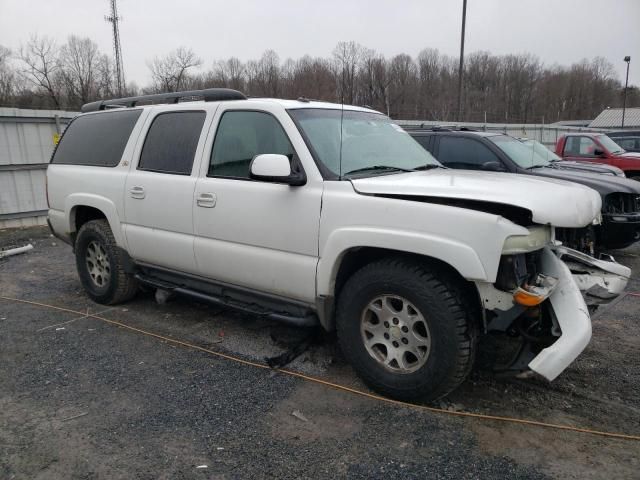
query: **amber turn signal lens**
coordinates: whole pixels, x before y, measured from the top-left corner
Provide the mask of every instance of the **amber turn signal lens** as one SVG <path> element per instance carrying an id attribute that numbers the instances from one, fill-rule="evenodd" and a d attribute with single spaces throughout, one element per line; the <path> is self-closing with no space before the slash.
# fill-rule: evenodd
<path id="1" fill-rule="evenodd" d="M 546 298 L 546 296 L 533 293 L 527 291 L 520 288 L 513 294 L 514 301 L 519 304 L 524 306 L 531 307 L 538 305 L 543 302 Z"/>

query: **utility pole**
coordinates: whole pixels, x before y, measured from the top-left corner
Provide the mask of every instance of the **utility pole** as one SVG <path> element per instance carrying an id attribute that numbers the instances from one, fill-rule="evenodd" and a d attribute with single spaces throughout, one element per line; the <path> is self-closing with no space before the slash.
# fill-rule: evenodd
<path id="1" fill-rule="evenodd" d="M 459 68 L 458 89 L 458 100 L 457 119 L 458 123 L 462 121 L 462 100 L 463 78 L 464 49 L 465 35 L 466 14 L 467 0 L 463 0 L 463 5 L 462 24 L 461 35 L 460 58 Z"/>
<path id="2" fill-rule="evenodd" d="M 623 105 L 622 120 L 622 124 L 621 128 L 625 129 L 624 128 L 625 117 L 626 107 L 626 100 L 628 84 L 629 69 L 630 61 L 631 56 L 626 56 L 625 55 L 624 60 L 627 64 L 626 75 L 625 87 L 623 97 Z"/>
<path id="3" fill-rule="evenodd" d="M 124 73 L 119 31 L 119 22 L 122 18 L 118 16 L 116 0 L 109 0 L 111 10 L 111 14 L 104 17 L 106 21 L 112 24 L 114 53 L 116 74 L 116 84 L 118 96 L 122 96 L 125 85 Z"/>

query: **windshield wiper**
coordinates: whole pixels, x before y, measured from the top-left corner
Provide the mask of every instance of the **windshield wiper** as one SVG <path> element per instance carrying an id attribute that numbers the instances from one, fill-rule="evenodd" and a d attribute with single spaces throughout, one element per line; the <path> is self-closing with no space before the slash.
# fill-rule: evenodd
<path id="1" fill-rule="evenodd" d="M 528 170 L 530 170 L 540 168 L 557 168 L 555 165 L 551 164 L 547 165 L 535 165 L 525 168 Z"/>
<path id="2" fill-rule="evenodd" d="M 445 169 L 449 168 L 442 165 L 436 164 L 425 164 L 427 165 L 420 166 L 415 168 L 414 171 L 421 171 L 434 169 L 438 168 Z"/>
<path id="3" fill-rule="evenodd" d="M 348 172 L 343 175 L 347 175 L 369 171 L 385 170 L 390 171 L 394 171 L 411 172 L 416 170 L 403 168 L 402 167 L 382 165 L 373 165 L 375 166 L 370 166 L 356 169 Z"/>

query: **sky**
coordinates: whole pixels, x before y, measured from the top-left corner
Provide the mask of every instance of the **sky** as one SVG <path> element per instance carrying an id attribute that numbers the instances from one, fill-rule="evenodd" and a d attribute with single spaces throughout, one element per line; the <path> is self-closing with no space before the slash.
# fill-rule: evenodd
<path id="1" fill-rule="evenodd" d="M 265 49 L 274 49 L 282 60 L 304 56 L 329 56 L 338 42 L 353 40 L 388 57 L 405 52 L 415 57 L 424 47 L 437 48 L 443 54 L 459 56 L 462 0 L 202 0 L 118 0 L 119 13 L 123 18 L 120 29 L 126 79 L 142 86 L 150 82 L 148 63 L 154 56 L 163 55 L 180 46 L 191 47 L 203 61 L 202 69 L 210 69 L 214 60 L 235 56 L 244 61 L 259 58 Z M 626 69 L 624 56 L 631 55 L 629 84 L 640 85 L 640 0 L 468 0 L 465 52 L 484 50 L 494 54 L 533 53 L 547 65 L 568 65 L 581 59 L 602 56 L 613 64 L 619 79 L 623 82 Z M 103 18 L 109 11 L 109 0 L 0 0 L 0 44 L 15 50 L 33 34 L 52 37 L 62 44 L 70 34 L 91 37 L 103 52 L 113 54 L 110 25 Z"/>

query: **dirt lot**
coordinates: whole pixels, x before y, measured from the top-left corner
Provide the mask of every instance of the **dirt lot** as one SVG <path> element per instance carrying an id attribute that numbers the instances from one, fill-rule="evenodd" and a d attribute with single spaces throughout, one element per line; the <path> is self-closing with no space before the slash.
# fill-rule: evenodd
<path id="1" fill-rule="evenodd" d="M 640 442 L 484 420 L 459 418 L 391 405 L 284 375 L 223 359 L 79 315 L 0 299 L 0 479 L 105 478 L 373 478 L 640 478 Z M 640 297 L 628 296 L 594 318 L 594 338 L 584 354 L 554 383 L 500 379 L 480 366 L 462 388 L 440 404 L 445 408 L 551 422 L 640 435 Z M 164 305 L 156 304 L 151 294 L 142 294 L 127 305 L 110 308 L 92 303 L 82 292 L 70 247 L 51 237 L 44 228 L 0 232 L 0 247 L 33 243 L 34 251 L 0 261 L 0 296 L 20 298 L 92 313 L 152 332 L 258 362 L 283 351 L 301 332 L 257 319 L 217 309 L 185 299 L 176 299 Z M 331 337 L 297 359 L 289 368 L 366 391 L 343 360 Z M 640 248 L 614 253 L 619 261 L 640 272 Z M 629 292 L 640 291 L 640 275 L 628 287 Z"/>

